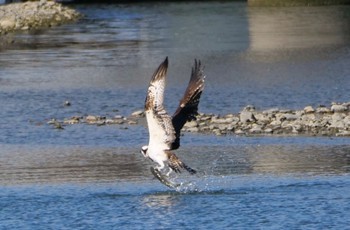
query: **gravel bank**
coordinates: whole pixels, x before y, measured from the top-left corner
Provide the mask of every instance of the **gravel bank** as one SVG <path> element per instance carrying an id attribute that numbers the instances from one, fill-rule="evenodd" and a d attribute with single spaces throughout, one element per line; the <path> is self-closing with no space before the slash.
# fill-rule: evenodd
<path id="1" fill-rule="evenodd" d="M 308 106 L 300 110 L 290 110 L 274 108 L 268 110 L 260 111 L 256 110 L 253 106 L 246 106 L 239 114 L 228 114 L 224 115 L 212 114 L 199 114 L 196 121 L 187 122 L 183 129 L 184 132 L 203 133 L 219 135 L 295 135 L 322 136 L 350 136 L 350 102 L 346 103 L 333 103 L 330 107 L 322 106 L 315 108 Z M 117 125 L 125 129 L 132 125 L 146 125 L 144 114 L 142 110 L 133 112 L 130 116 L 117 115 L 114 117 L 108 117 L 92 115 L 84 116 L 75 116 L 61 120 L 53 119 L 47 123 L 58 129 L 63 129 L 68 125 L 80 124 L 95 125 L 99 126 L 104 125 Z"/>
<path id="2" fill-rule="evenodd" d="M 70 8 L 61 5 L 52 1 L 42 0 L 41 1 L 18 3 L 9 4 L 0 6 L 0 34 L 6 34 L 11 32 L 20 31 L 24 31 L 48 27 L 55 26 L 65 23 L 71 22 L 77 20 L 81 15 L 76 11 Z"/>

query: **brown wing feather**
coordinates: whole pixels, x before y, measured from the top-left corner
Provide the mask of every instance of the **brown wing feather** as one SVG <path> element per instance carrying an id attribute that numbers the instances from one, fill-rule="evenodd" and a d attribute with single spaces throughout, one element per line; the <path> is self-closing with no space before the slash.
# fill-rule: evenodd
<path id="1" fill-rule="evenodd" d="M 181 169 L 185 169 L 186 170 L 191 174 L 195 174 L 196 172 L 197 171 L 193 169 L 188 166 L 184 163 L 173 153 L 169 151 L 166 152 L 168 159 L 168 166 L 172 169 L 177 173 L 181 173 Z"/>
<path id="2" fill-rule="evenodd" d="M 160 64 L 160 65 L 154 73 L 151 79 L 149 86 L 148 91 L 145 102 L 145 110 L 156 108 L 163 105 L 164 97 L 165 81 L 168 65 L 168 58 L 167 56 L 163 63 Z"/>
<path id="3" fill-rule="evenodd" d="M 175 139 L 175 132 L 172 124 L 171 117 L 167 113 L 163 106 L 166 75 L 168 66 L 168 57 L 160 65 L 153 75 L 149 86 L 148 91 L 145 102 L 145 109 L 148 125 L 150 136 L 150 142 L 155 143 L 159 146 L 163 146 L 164 149 L 169 149 L 172 143 Z"/>
<path id="4" fill-rule="evenodd" d="M 196 115 L 198 115 L 198 106 L 202 92 L 204 88 L 204 80 L 205 76 L 202 68 L 200 60 L 195 60 L 194 67 L 192 68 L 191 77 L 187 88 L 182 99 L 181 100 L 177 109 L 173 116 L 172 121 L 176 134 L 176 138 L 171 147 L 171 149 L 175 149 L 179 148 L 180 144 L 180 133 L 182 128 L 186 122 L 191 121 L 196 119 Z"/>

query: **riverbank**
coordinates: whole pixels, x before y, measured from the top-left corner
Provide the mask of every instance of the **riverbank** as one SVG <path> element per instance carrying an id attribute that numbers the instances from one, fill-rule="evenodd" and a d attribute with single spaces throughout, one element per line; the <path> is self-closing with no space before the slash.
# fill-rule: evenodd
<path id="1" fill-rule="evenodd" d="M 346 103 L 333 103 L 330 107 L 322 106 L 315 108 L 308 106 L 300 110 L 290 110 L 274 108 L 262 111 L 258 111 L 252 106 L 246 106 L 242 111 L 237 114 L 228 114 L 224 115 L 212 114 L 199 114 L 196 121 L 187 122 L 183 129 L 184 132 L 203 133 L 219 135 L 295 135 L 322 136 L 350 136 L 350 102 Z M 132 125 L 142 125 L 146 126 L 145 116 L 142 110 L 133 112 L 130 116 L 124 116 L 118 115 L 114 117 L 109 117 L 92 115 L 84 116 L 75 116 L 61 120 L 53 119 L 47 123 L 58 129 L 63 129 L 68 125 L 83 124 L 100 126 L 103 125 L 119 125 L 126 129 Z M 65 105 L 70 106 L 68 102 Z"/>
<path id="2" fill-rule="evenodd" d="M 72 22 L 78 19 L 82 15 L 73 9 L 61 5 L 61 4 L 52 1 L 42 0 L 41 1 L 18 3 L 9 4 L 0 6 L 0 34 L 6 34 L 11 32 L 22 31 L 26 31 L 30 30 L 50 27 L 60 25 L 66 23 Z"/>

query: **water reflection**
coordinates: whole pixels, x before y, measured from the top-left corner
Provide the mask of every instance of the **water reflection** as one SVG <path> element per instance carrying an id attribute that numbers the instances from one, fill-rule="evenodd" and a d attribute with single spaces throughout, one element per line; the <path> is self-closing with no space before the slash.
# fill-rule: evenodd
<path id="1" fill-rule="evenodd" d="M 42 148 L 38 149 L 32 148 L 2 148 L 0 155 L 0 169 L 1 175 L 0 184 L 45 183 L 55 183 L 74 182 L 78 183 L 93 182 L 141 182 L 157 183 L 149 171 L 150 163 L 140 155 L 136 149 L 124 148 L 115 148 L 111 149 L 105 148 Z M 208 177 L 216 176 L 223 177 L 233 175 L 266 174 L 339 174 L 350 172 L 350 155 L 348 151 L 348 146 L 337 146 L 269 145 L 261 146 L 257 145 L 249 146 L 236 146 L 196 147 L 196 154 L 192 153 L 193 148 L 184 148 L 178 152 L 179 157 L 199 171 L 198 175 L 191 177 L 185 174 L 181 175 L 177 178 L 180 182 L 199 181 Z M 155 204 L 168 205 L 173 201 L 164 196 L 158 196 L 147 199 L 150 205 Z M 196 184 L 183 186 L 190 190 L 197 190 Z M 224 178 L 222 183 L 226 183 Z"/>
<path id="2" fill-rule="evenodd" d="M 142 198 L 142 202 L 144 206 L 145 205 L 150 208 L 154 208 L 156 209 L 160 207 L 170 207 L 175 205 L 178 203 L 177 198 L 177 196 L 175 196 L 172 194 L 153 194 L 151 195 L 146 195 Z"/>
<path id="3" fill-rule="evenodd" d="M 252 7 L 248 8 L 249 34 L 250 42 L 249 49 L 253 51 L 261 51 L 285 49 L 335 46 L 339 45 L 348 44 L 349 40 L 350 24 L 349 8 L 342 6 L 332 6 L 330 7 L 283 7 L 279 8 L 269 7 Z"/>
<path id="4" fill-rule="evenodd" d="M 296 146 L 267 146 L 260 148 L 256 148 L 254 156 L 251 157 L 252 167 L 254 173 L 262 173 L 271 172 L 276 174 L 281 173 L 309 173 L 313 174 L 324 173 L 331 173 L 333 174 L 350 172 L 350 155 L 348 151 L 348 146 L 341 146 L 332 148 L 328 148 L 316 146 L 308 146 L 304 147 Z"/>
<path id="5" fill-rule="evenodd" d="M 2 175 L 0 179 L 0 184 L 37 183 L 53 183 L 76 182 L 80 183 L 96 181 L 101 182 L 143 180 L 141 179 L 148 176 L 145 170 L 149 169 L 145 161 L 140 161 L 135 152 L 129 149 L 98 149 L 76 148 L 42 148 L 38 149 L 30 148 L 8 149 L 4 151 L 0 154 L 0 170 Z"/>
<path id="6" fill-rule="evenodd" d="M 249 146 L 236 146 L 228 147 L 224 146 L 216 147 L 207 147 L 199 154 L 194 156 L 184 155 L 182 156 L 189 159 L 187 161 L 192 162 L 192 166 L 199 169 L 203 176 L 208 175 L 217 175 L 254 174 L 266 173 L 277 174 L 299 173 L 322 174 L 334 174 L 350 172 L 350 155 L 348 151 L 348 146 L 316 146 L 312 145 L 308 146 L 290 145 L 253 145 Z"/>

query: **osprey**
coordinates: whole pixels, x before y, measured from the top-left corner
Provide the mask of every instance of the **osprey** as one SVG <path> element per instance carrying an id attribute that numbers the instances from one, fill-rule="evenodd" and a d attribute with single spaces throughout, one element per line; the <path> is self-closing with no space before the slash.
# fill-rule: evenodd
<path id="1" fill-rule="evenodd" d="M 180 132 L 185 123 L 189 121 L 196 120 L 196 115 L 198 115 L 198 106 L 201 94 L 204 88 L 204 80 L 205 76 L 200 61 L 195 60 L 189 83 L 182 99 L 181 100 L 177 109 L 172 117 L 167 113 L 163 105 L 166 75 L 168 66 L 168 59 L 167 57 L 154 73 L 150 82 L 145 102 L 145 111 L 149 132 L 149 146 L 143 146 L 141 152 L 145 157 L 150 159 L 158 164 L 157 170 L 163 170 L 166 165 L 169 169 L 167 176 L 173 171 L 180 173 L 183 168 L 191 174 L 195 174 L 197 172 L 188 166 L 177 157 L 172 151 L 178 149 L 180 145 Z"/>

